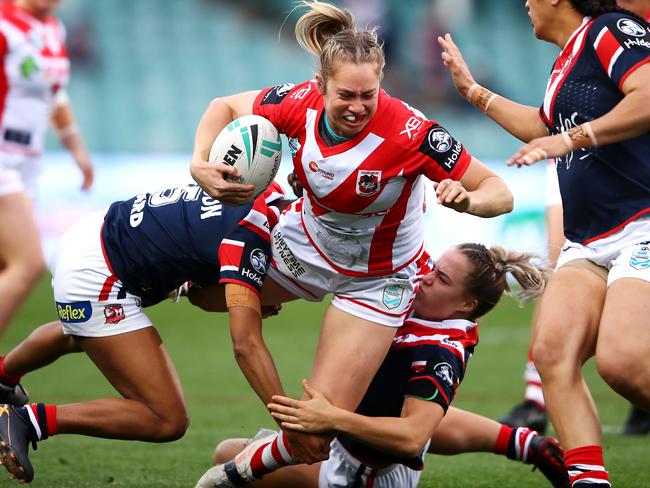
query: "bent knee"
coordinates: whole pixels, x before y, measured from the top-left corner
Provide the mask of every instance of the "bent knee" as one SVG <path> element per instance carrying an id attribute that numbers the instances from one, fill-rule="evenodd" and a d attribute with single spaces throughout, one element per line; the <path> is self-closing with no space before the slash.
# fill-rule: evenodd
<path id="1" fill-rule="evenodd" d="M 186 411 L 182 411 L 182 415 L 177 415 L 172 418 L 163 419 L 159 427 L 155 440 L 155 442 L 171 442 L 179 439 L 183 437 L 187 430 L 190 422 L 189 417 Z"/>
<path id="2" fill-rule="evenodd" d="M 596 366 L 599 374 L 608 385 L 620 394 L 625 396 L 630 392 L 639 388 L 639 380 L 644 377 L 644 372 L 642 366 L 644 362 L 638 360 L 630 354 L 620 354 L 610 348 L 597 353 L 596 358 Z"/>
<path id="3" fill-rule="evenodd" d="M 46 264 L 44 258 L 39 253 L 39 255 L 9 260 L 3 271 L 12 277 L 15 287 L 29 289 L 34 285 L 46 270 Z"/>

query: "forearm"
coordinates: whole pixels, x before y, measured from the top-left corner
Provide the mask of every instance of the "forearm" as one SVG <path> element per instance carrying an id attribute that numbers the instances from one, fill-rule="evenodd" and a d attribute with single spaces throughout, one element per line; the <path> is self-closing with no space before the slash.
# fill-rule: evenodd
<path id="1" fill-rule="evenodd" d="M 215 99 L 210 104 L 208 108 L 200 120 L 196 130 L 194 143 L 193 158 L 202 161 L 207 161 L 211 147 L 218 133 L 229 123 L 233 120 L 233 112 L 229 105 L 225 103 L 222 99 Z"/>
<path id="2" fill-rule="evenodd" d="M 498 95 L 479 85 L 477 85 L 467 98 L 469 102 L 480 110 L 515 137 L 525 142 L 528 142 L 535 138 L 544 136 L 548 134 L 547 129 L 539 117 L 537 108 L 520 104 Z"/>
<path id="3" fill-rule="evenodd" d="M 469 207 L 466 212 L 467 213 L 481 217 L 494 217 L 512 211 L 514 203 L 512 194 L 501 178 L 494 176 L 483 179 L 475 190 L 469 192 L 470 198 L 470 202 Z"/>
<path id="4" fill-rule="evenodd" d="M 88 157 L 88 155 L 81 133 L 77 124 L 71 107 L 69 103 L 61 103 L 53 108 L 51 119 L 54 130 L 59 138 L 60 142 L 71 152 L 77 161 Z"/>
<path id="5" fill-rule="evenodd" d="M 360 441 L 386 453 L 404 457 L 416 456 L 424 446 L 428 437 L 422 436 L 422 430 L 407 418 L 403 417 L 369 417 L 337 408 L 335 417 L 332 418 L 334 430 L 345 433 Z"/>
<path id="6" fill-rule="evenodd" d="M 636 90 L 628 94 L 609 112 L 603 116 L 590 122 L 598 146 L 618 142 L 645 134 L 650 131 L 650 104 L 648 104 L 648 97 L 650 97 L 650 89 L 644 89 L 642 90 Z"/>

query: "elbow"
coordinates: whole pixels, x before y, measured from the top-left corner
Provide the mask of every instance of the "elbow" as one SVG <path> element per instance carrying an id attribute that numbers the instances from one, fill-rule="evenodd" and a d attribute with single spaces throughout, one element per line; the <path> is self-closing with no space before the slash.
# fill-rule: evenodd
<path id="1" fill-rule="evenodd" d="M 419 455 L 423 449 L 425 445 L 428 438 L 424 439 L 418 439 L 417 436 L 411 436 L 410 439 L 404 442 L 400 449 L 402 451 L 398 454 L 404 457 L 414 457 Z"/>
<path id="2" fill-rule="evenodd" d="M 507 194 L 505 199 L 504 202 L 502 214 L 511 213 L 514 208 L 514 197 L 510 190 L 507 190 Z"/>

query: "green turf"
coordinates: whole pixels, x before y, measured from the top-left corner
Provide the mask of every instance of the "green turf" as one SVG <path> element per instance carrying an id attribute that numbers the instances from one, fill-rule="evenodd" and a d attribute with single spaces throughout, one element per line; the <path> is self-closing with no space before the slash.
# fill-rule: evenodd
<path id="1" fill-rule="evenodd" d="M 225 315 L 204 313 L 185 303 L 177 304 L 165 303 L 150 309 L 149 316 L 158 327 L 176 364 L 184 386 L 191 417 L 191 426 L 183 439 L 166 445 L 96 439 L 80 436 L 59 436 L 41 443 L 31 457 L 36 471 L 33 487 L 190 487 L 208 465 L 215 442 L 227 437 L 250 435 L 263 425 L 272 427 L 273 423 L 237 368 L 231 352 Z M 526 356 L 530 310 L 517 308 L 509 299 L 481 323 L 481 341 L 454 405 L 497 418 L 520 399 L 523 389 L 522 370 Z M 440 488 L 460 487 L 511 488 L 548 486 L 543 477 L 529 468 L 491 454 L 473 454 L 453 457 L 429 456 L 420 486 Z M 615 486 L 619 488 L 650 487 L 650 438 L 627 438 L 616 434 L 627 415 L 627 405 L 597 378 L 592 367 L 588 367 L 588 380 L 600 409 L 603 423 L 612 431 L 604 436 L 606 462 Z M 308 375 L 320 320 L 324 305 L 298 303 L 286 305 L 283 313 L 265 324 L 266 338 L 274 354 L 288 393 L 299 394 L 299 379 Z M 34 402 L 65 403 L 115 394 L 83 354 L 67 356 L 51 366 L 28 376 L 24 381 Z M 43 280 L 16 319 L 0 345 L 2 352 L 14 345 L 38 325 L 54 318 L 49 280 Z M 1 480 L 0 486 L 10 486 L 13 482 Z"/>

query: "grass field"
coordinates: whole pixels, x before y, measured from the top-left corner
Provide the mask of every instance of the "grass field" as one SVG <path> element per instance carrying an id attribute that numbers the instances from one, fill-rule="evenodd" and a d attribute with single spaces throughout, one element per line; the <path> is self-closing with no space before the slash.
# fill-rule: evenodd
<path id="1" fill-rule="evenodd" d="M 191 487 L 207 466 L 215 445 L 220 439 L 252 435 L 260 426 L 273 427 L 273 423 L 237 368 L 231 352 L 225 314 L 207 314 L 185 303 L 177 304 L 165 303 L 150 309 L 149 316 L 159 329 L 175 362 L 184 386 L 191 417 L 191 426 L 183 439 L 167 444 L 115 441 L 78 436 L 59 436 L 41 443 L 31 458 L 36 471 L 33 487 Z M 530 309 L 519 309 L 508 299 L 481 323 L 481 341 L 454 405 L 491 417 L 498 417 L 520 400 L 523 389 L 522 371 L 526 355 Z M 592 365 L 588 365 L 588 378 L 605 427 L 605 458 L 614 486 L 620 488 L 650 488 L 650 437 L 628 438 L 617 434 L 627 414 L 627 404 L 613 393 L 597 378 Z M 549 486 L 541 474 L 519 464 L 491 454 L 471 454 L 453 457 L 429 456 L 420 486 L 440 488 L 462 487 L 511 488 Z M 324 304 L 287 304 L 280 316 L 266 321 L 265 334 L 288 392 L 299 395 L 299 380 L 308 375 Z M 24 381 L 33 401 L 62 404 L 116 394 L 83 353 L 63 358 L 47 368 L 29 375 Z M 43 280 L 2 340 L 0 350 L 6 351 L 27 335 L 32 329 L 54 317 L 49 280 Z M 0 487 L 17 483 L 2 478 Z"/>

